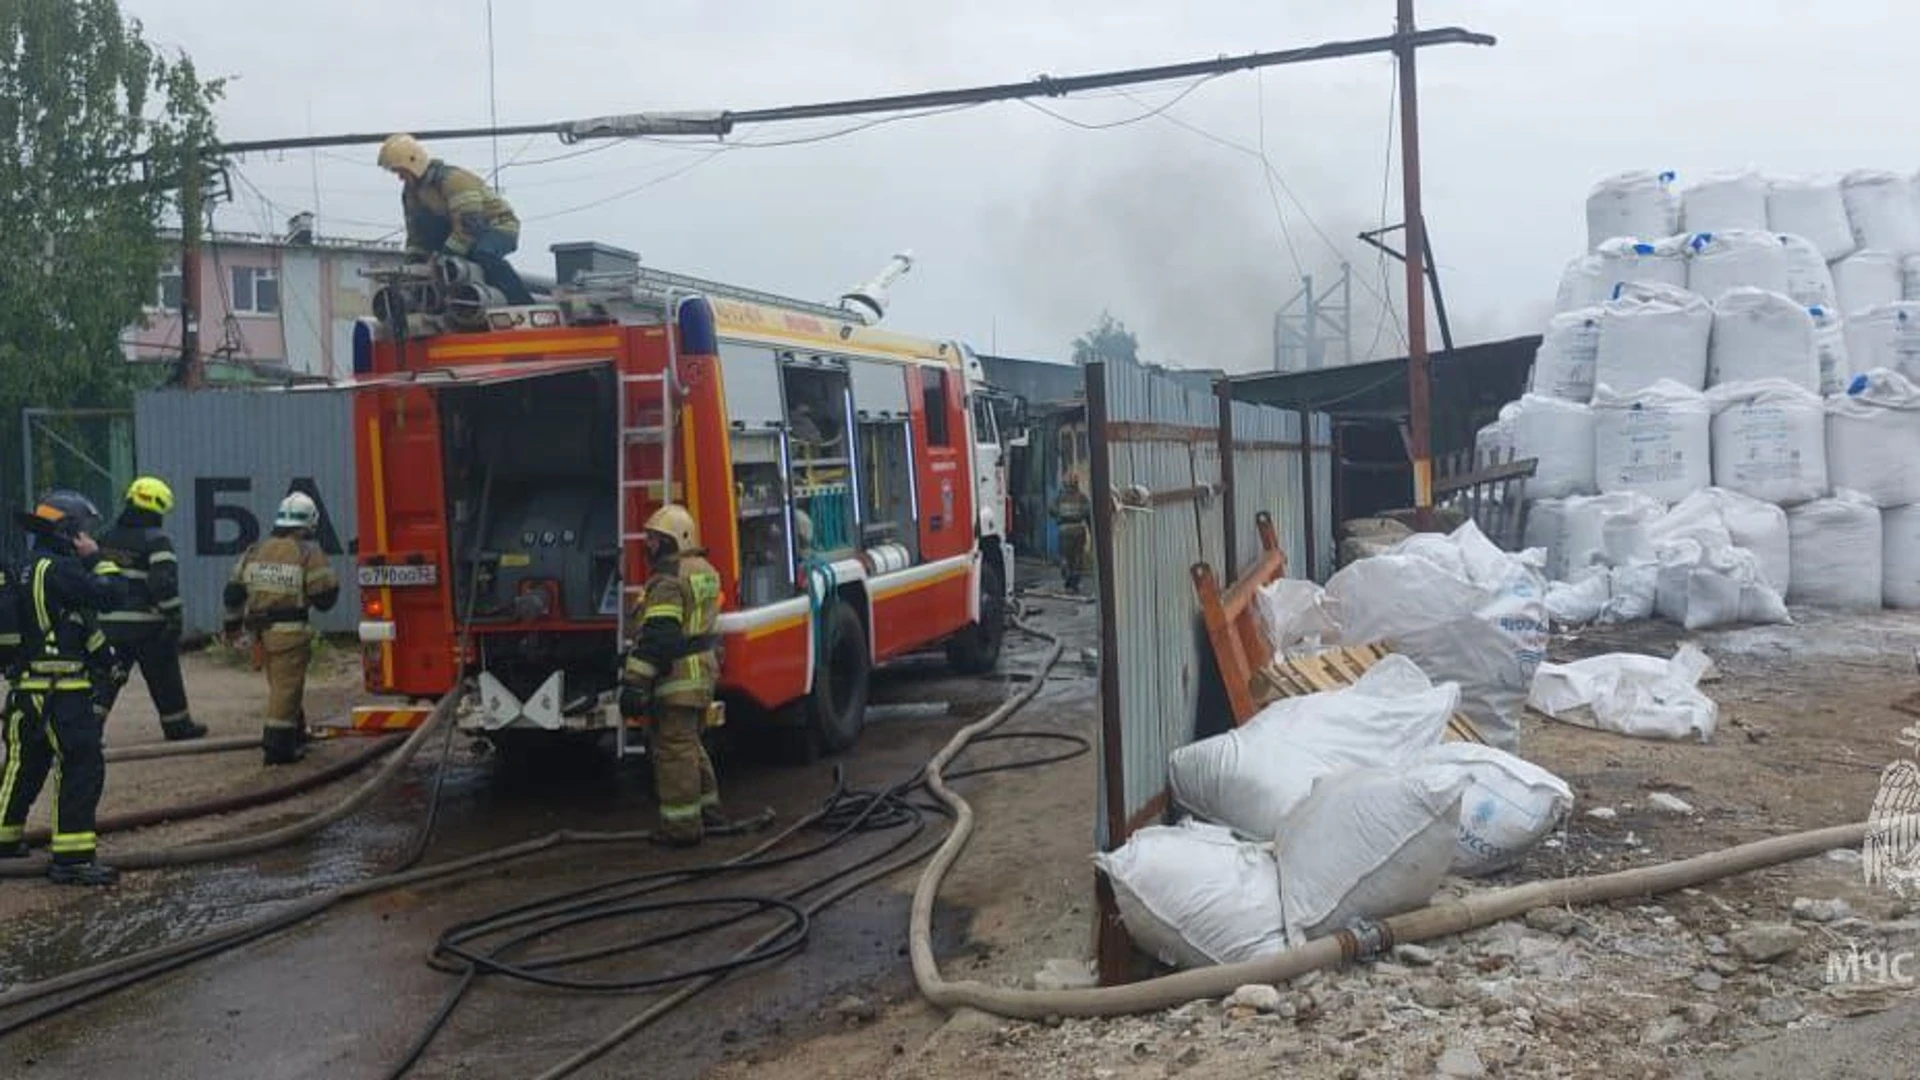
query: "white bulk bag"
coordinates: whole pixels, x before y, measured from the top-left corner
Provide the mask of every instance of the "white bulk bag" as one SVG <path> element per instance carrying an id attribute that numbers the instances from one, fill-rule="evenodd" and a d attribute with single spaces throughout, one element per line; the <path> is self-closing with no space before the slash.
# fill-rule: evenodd
<path id="1" fill-rule="evenodd" d="M 1611 290 L 1605 281 L 1605 261 L 1598 254 L 1588 253 L 1570 261 L 1563 270 L 1555 300 L 1555 312 L 1559 313 L 1597 305 L 1609 298 Z"/>
<path id="2" fill-rule="evenodd" d="M 1555 315 L 1550 320 L 1537 350 L 1532 370 L 1530 390 L 1534 393 L 1585 403 L 1591 398 L 1599 339 L 1602 308 L 1591 307 Z"/>
<path id="3" fill-rule="evenodd" d="M 1755 171 L 1743 171 L 1713 174 L 1686 188 L 1681 192 L 1683 228 L 1690 232 L 1734 230 L 1768 230 L 1767 185 Z"/>
<path id="4" fill-rule="evenodd" d="M 1407 769 L 1365 768 L 1346 770 L 1323 778 L 1276 832 L 1275 847 L 1283 922 L 1288 943 L 1295 946 L 1340 930 L 1359 919 L 1381 919 L 1426 906 L 1451 868 L 1456 849 L 1463 797 L 1474 781 L 1466 771 L 1448 766 Z"/>
<path id="5" fill-rule="evenodd" d="M 1548 499 L 1590 493 L 1594 490 L 1593 414 L 1586 404 L 1533 393 L 1521 397 L 1513 417 L 1513 447 L 1516 460 L 1538 459 L 1536 471 L 1527 484 L 1529 494 Z"/>
<path id="6" fill-rule="evenodd" d="M 1689 239 L 1688 289 L 1711 303 L 1724 293 L 1735 288 L 1748 287 L 1784 294 L 1789 292 L 1788 257 L 1776 234 L 1764 231 L 1742 230 L 1695 234 Z"/>
<path id="7" fill-rule="evenodd" d="M 1827 453 L 1830 482 L 1834 488 L 1859 492 L 1880 506 L 1900 506 L 1920 502 L 1920 392 L 1920 388 L 1896 372 L 1882 368 L 1855 376 L 1844 394 L 1828 398 Z"/>
<path id="8" fill-rule="evenodd" d="M 1340 643 L 1353 646 L 1384 640 L 1434 678 L 1458 681 L 1463 711 L 1490 744 L 1509 750 L 1516 745 L 1526 689 L 1547 644 L 1546 585 L 1539 573 L 1537 552 L 1514 555 L 1501 551 L 1470 521 L 1447 535 L 1425 534 L 1407 539 L 1386 554 L 1347 565 L 1327 581 L 1325 605 L 1339 631 Z"/>
<path id="9" fill-rule="evenodd" d="M 1609 239 L 1620 237 L 1666 237 L 1679 232 L 1680 201 L 1672 186 L 1673 172 L 1629 171 L 1608 177 L 1598 182 L 1590 191 L 1586 203 L 1589 240 L 1588 249 L 1593 250 Z"/>
<path id="10" fill-rule="evenodd" d="M 1711 484 L 1710 426 L 1712 418 L 1705 398 L 1699 391 L 1664 379 L 1645 389 L 1622 395 L 1603 383 L 1596 388 L 1594 411 L 1596 485 L 1602 493 L 1634 491 L 1672 503 Z"/>
<path id="11" fill-rule="evenodd" d="M 1115 902 L 1130 936 L 1160 961 L 1183 969 L 1249 961 L 1286 948 L 1276 864 L 1264 844 L 1239 841 L 1224 827 L 1189 821 L 1176 826 L 1150 826 L 1134 832 L 1118 850 L 1094 854 L 1094 862 L 1114 886 Z"/>
<path id="12" fill-rule="evenodd" d="M 1469 743 L 1444 743 L 1421 752 L 1414 760 L 1421 766 L 1448 767 L 1464 771 L 1473 781 L 1462 798 L 1459 835 L 1451 871 L 1471 877 L 1499 871 L 1517 862 L 1564 819 L 1573 802 L 1572 790 L 1559 776 L 1514 755 L 1488 746 Z"/>
<path id="13" fill-rule="evenodd" d="M 1861 250 L 1831 265 L 1838 311 L 1844 315 L 1899 302 L 1904 298 L 1904 281 L 1901 257 L 1880 250 Z"/>
<path id="14" fill-rule="evenodd" d="M 1817 364 L 1820 374 L 1819 394 L 1829 396 L 1842 392 L 1851 378 L 1852 368 L 1847 347 L 1845 322 L 1834 308 L 1815 307 L 1808 310 L 1815 324 L 1814 342 Z"/>
<path id="15" fill-rule="evenodd" d="M 1787 295 L 1803 306 L 1835 306 L 1837 299 L 1832 271 L 1816 246 L 1802 237 L 1786 234 L 1777 234 L 1787 260 L 1788 282 Z"/>
<path id="16" fill-rule="evenodd" d="M 1920 301 L 1920 255 L 1908 255 L 1901 260 L 1902 292 L 1902 299 L 1906 301 Z"/>
<path id="17" fill-rule="evenodd" d="M 1649 535 L 1656 546 L 1680 538 L 1690 537 L 1709 547 L 1730 543 L 1753 552 L 1758 558 L 1765 582 L 1778 593 L 1784 594 L 1789 587 L 1791 574 L 1790 535 L 1786 513 L 1778 506 L 1716 486 L 1697 493 L 1674 505 L 1667 513 L 1649 526 Z"/>
<path id="18" fill-rule="evenodd" d="M 1619 566 L 1639 557 L 1651 557 L 1649 552 L 1638 550 L 1639 544 L 1633 537 L 1635 526 L 1644 529 L 1660 518 L 1666 510 L 1666 502 L 1635 491 L 1565 500 L 1564 555 L 1565 578 L 1570 580 L 1583 569 L 1592 566 Z"/>
<path id="19" fill-rule="evenodd" d="M 1767 198 L 1769 229 L 1774 232 L 1802 236 L 1814 244 L 1828 263 L 1852 254 L 1857 248 L 1838 181 L 1791 178 L 1776 178 L 1770 183 Z"/>
<path id="20" fill-rule="evenodd" d="M 1567 506 L 1571 499 L 1549 498 L 1528 501 L 1523 541 L 1523 549 L 1538 549 L 1544 553 L 1542 573 L 1549 582 L 1567 580 L 1570 576 L 1566 558 Z"/>
<path id="21" fill-rule="evenodd" d="M 1595 385 L 1604 383 L 1622 394 L 1638 391 L 1666 378 L 1698 391 L 1705 386 L 1708 347 L 1714 318 L 1710 304 L 1691 292 L 1664 287 L 1639 285 L 1622 287 L 1620 296 L 1603 305 L 1595 368 Z"/>
<path id="22" fill-rule="evenodd" d="M 1880 369 L 1894 370 L 1910 380 L 1920 379 L 1920 302 L 1903 301 L 1857 312 L 1847 320 L 1844 332 L 1848 357 L 1851 364 L 1861 371 Z"/>
<path id="23" fill-rule="evenodd" d="M 1685 238 L 1676 236 L 1655 241 L 1648 241 L 1622 237 L 1609 240 L 1601 245 L 1597 252 L 1601 260 L 1601 282 L 1608 298 L 1622 285 L 1651 284 L 1682 288 L 1687 286 L 1688 268 Z"/>
<path id="24" fill-rule="evenodd" d="M 1636 737 L 1677 740 L 1697 737 L 1701 743 L 1710 742 L 1717 724 L 1717 703 L 1697 690 L 1697 683 L 1712 662 L 1694 644 L 1683 644 L 1669 660 L 1633 653 L 1611 653 L 1563 664 L 1544 664 L 1529 703 L 1550 717 L 1579 726 Z"/>
<path id="25" fill-rule="evenodd" d="M 1283 818 L 1311 792 L 1316 779 L 1344 767 L 1394 764 L 1416 750 L 1437 743 L 1460 700 L 1460 686 L 1452 682 L 1433 683 L 1413 660 L 1395 653 L 1380 660 L 1348 688 L 1274 701 L 1239 728 L 1174 750 L 1167 765 L 1175 803 L 1194 814 L 1252 837 L 1273 836 Z M 1419 598 L 1425 603 L 1471 612 L 1479 593 L 1470 585 L 1434 571 L 1421 579 L 1436 592 Z M 1351 564 L 1342 573 L 1394 556 L 1377 556 Z"/>
<path id="26" fill-rule="evenodd" d="M 1920 505 L 1893 508 L 1882 511 L 1883 537 L 1883 569 L 1882 595 L 1885 606 L 1898 609 L 1920 609 Z"/>
<path id="27" fill-rule="evenodd" d="M 1782 379 L 1723 384 L 1707 393 L 1713 416 L 1711 431 L 1713 484 L 1767 503 L 1789 505 L 1822 497 L 1828 489 L 1824 403 L 1819 395 L 1803 386 Z"/>
<path id="28" fill-rule="evenodd" d="M 1889 252 L 1896 255 L 1920 254 L 1920 215 L 1917 215 L 1911 186 L 1907 178 L 1888 172 L 1864 170 L 1847 174 L 1842 181 L 1842 194 L 1857 247 Z"/>
<path id="29" fill-rule="evenodd" d="M 1877 610 L 1882 606 L 1883 534 L 1880 512 L 1869 498 L 1857 492 L 1837 489 L 1833 497 L 1796 506 L 1788 514 L 1792 540 L 1792 585 L 1789 595 L 1793 603 L 1845 611 Z"/>
<path id="30" fill-rule="evenodd" d="M 1807 307 L 1781 294 L 1740 287 L 1723 294 L 1715 304 L 1708 355 L 1707 386 L 1762 380 L 1784 380 L 1816 392 L 1819 385 L 1819 368 L 1813 342 L 1814 324 Z"/>
<path id="31" fill-rule="evenodd" d="M 1510 402 L 1501 407 L 1495 421 L 1481 428 L 1476 434 L 1476 460 L 1482 462 L 1492 461 L 1504 462 L 1510 459 L 1513 453 L 1513 436 L 1514 418 L 1518 411 L 1518 403 Z"/>

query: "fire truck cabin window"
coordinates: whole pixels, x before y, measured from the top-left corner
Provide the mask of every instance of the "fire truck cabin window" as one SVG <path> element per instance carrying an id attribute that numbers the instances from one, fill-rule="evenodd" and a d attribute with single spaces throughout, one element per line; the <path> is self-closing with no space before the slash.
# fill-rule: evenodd
<path id="1" fill-rule="evenodd" d="M 857 551 L 859 529 L 853 440 L 849 411 L 849 381 L 843 362 L 814 357 L 799 357 L 783 365 L 782 380 L 786 403 L 796 547 L 798 556 L 840 557 Z"/>
<path id="2" fill-rule="evenodd" d="M 948 421 L 947 372 L 939 368 L 925 366 L 920 368 L 927 433 L 928 446 L 943 447 L 951 446 Z"/>
<path id="3" fill-rule="evenodd" d="M 877 361 L 849 360 L 848 365 L 852 386 L 857 436 L 855 470 L 858 480 L 862 546 L 869 550 L 892 544 L 904 549 L 909 561 L 917 560 L 918 538 L 913 502 L 907 378 L 907 367 Z"/>

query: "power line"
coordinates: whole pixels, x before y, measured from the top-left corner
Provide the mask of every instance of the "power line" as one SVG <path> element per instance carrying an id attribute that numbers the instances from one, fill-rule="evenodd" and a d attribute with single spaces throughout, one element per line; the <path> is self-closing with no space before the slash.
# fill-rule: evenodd
<path id="1" fill-rule="evenodd" d="M 1194 81 L 1166 102 L 1138 115 L 1111 122 L 1097 123 L 1084 122 L 1047 108 L 1031 100 L 1021 98 L 1019 103 L 1059 121 L 1084 130 L 1103 130 L 1125 126 L 1158 116 L 1179 103 L 1206 83 L 1221 76 L 1211 75 Z M 1133 97 L 1122 90 L 1123 97 Z"/>
<path id="2" fill-rule="evenodd" d="M 1238 56 L 1057 78 L 1045 75 L 1021 82 L 739 111 L 637 113 L 579 120 L 473 128 L 431 129 L 414 132 L 421 139 L 449 140 L 553 133 L 565 143 L 593 138 L 653 135 L 727 135 L 738 125 L 895 113 L 1043 97 L 1059 97 L 1086 91 L 1183 80 L 1280 65 L 1448 44 L 1494 45 L 1497 39 L 1455 26 Z M 377 144 L 389 136 L 387 132 L 225 142 L 206 149 L 216 154 Z"/>
<path id="3" fill-rule="evenodd" d="M 1393 151 L 1395 143 L 1395 122 L 1397 118 L 1399 72 L 1396 64 L 1391 77 L 1389 105 L 1385 141 L 1385 159 L 1383 163 L 1379 218 L 1379 227 L 1385 230 L 1393 167 Z M 1370 358 L 1375 354 L 1387 319 L 1391 317 L 1397 338 L 1404 348 L 1406 337 L 1397 312 L 1390 303 L 1382 303 L 1376 321 L 1373 337 L 1366 354 Z M 1377 254 L 1377 269 L 1383 291 L 1391 296 L 1391 286 L 1388 271 L 1386 250 L 1382 247 Z"/>
<path id="4" fill-rule="evenodd" d="M 642 183 L 604 197 L 564 209 L 523 218 L 523 223 L 543 221 L 605 205 L 631 196 L 676 178 L 705 164 L 714 158 L 728 152 L 728 148 L 723 147 L 709 151 L 702 157 Z"/>
<path id="5" fill-rule="evenodd" d="M 1267 126 L 1265 118 L 1265 105 L 1264 82 L 1260 72 L 1256 72 L 1256 96 L 1258 135 L 1258 154 L 1263 164 L 1268 166 L 1262 170 L 1266 188 L 1279 226 L 1284 244 L 1298 276 L 1305 282 L 1306 271 L 1293 242 L 1276 186 L 1266 147 Z M 1315 301 L 1310 292 L 1308 298 L 1309 305 Z"/>

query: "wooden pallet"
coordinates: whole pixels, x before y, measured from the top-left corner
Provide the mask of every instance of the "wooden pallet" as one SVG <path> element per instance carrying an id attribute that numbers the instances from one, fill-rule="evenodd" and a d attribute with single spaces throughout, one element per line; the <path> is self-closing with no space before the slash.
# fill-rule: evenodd
<path id="1" fill-rule="evenodd" d="M 1252 691 L 1255 701 L 1262 707 L 1283 698 L 1338 690 L 1352 685 L 1376 663 L 1393 651 L 1383 644 L 1375 643 L 1361 646 L 1330 649 L 1314 655 L 1275 660 L 1259 670 L 1254 677 Z M 1449 720 L 1441 741 L 1485 743 L 1485 739 L 1470 719 L 1457 711 Z"/>

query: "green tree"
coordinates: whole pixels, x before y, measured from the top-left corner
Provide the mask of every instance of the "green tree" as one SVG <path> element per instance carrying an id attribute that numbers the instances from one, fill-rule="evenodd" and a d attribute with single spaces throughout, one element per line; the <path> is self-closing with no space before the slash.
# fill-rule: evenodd
<path id="1" fill-rule="evenodd" d="M 116 0 L 0 0 L 0 134 L 10 145 L 0 156 L 0 328 L 0 446 L 17 447 L 22 407 L 119 407 L 128 403 L 136 375 L 126 362 L 121 340 L 154 296 L 165 247 L 160 234 L 186 161 L 214 142 L 213 105 L 222 93 L 221 81 L 203 82 L 186 56 L 168 57 L 143 38 L 141 24 L 122 15 Z M 0 470 L 0 485 L 17 484 L 17 470 Z"/>
<path id="2" fill-rule="evenodd" d="M 1108 312 L 1103 310 L 1098 325 L 1076 338 L 1072 346 L 1072 361 L 1081 365 L 1096 361 L 1121 362 L 1132 364 L 1138 362 L 1138 341 L 1136 336 Z"/>

